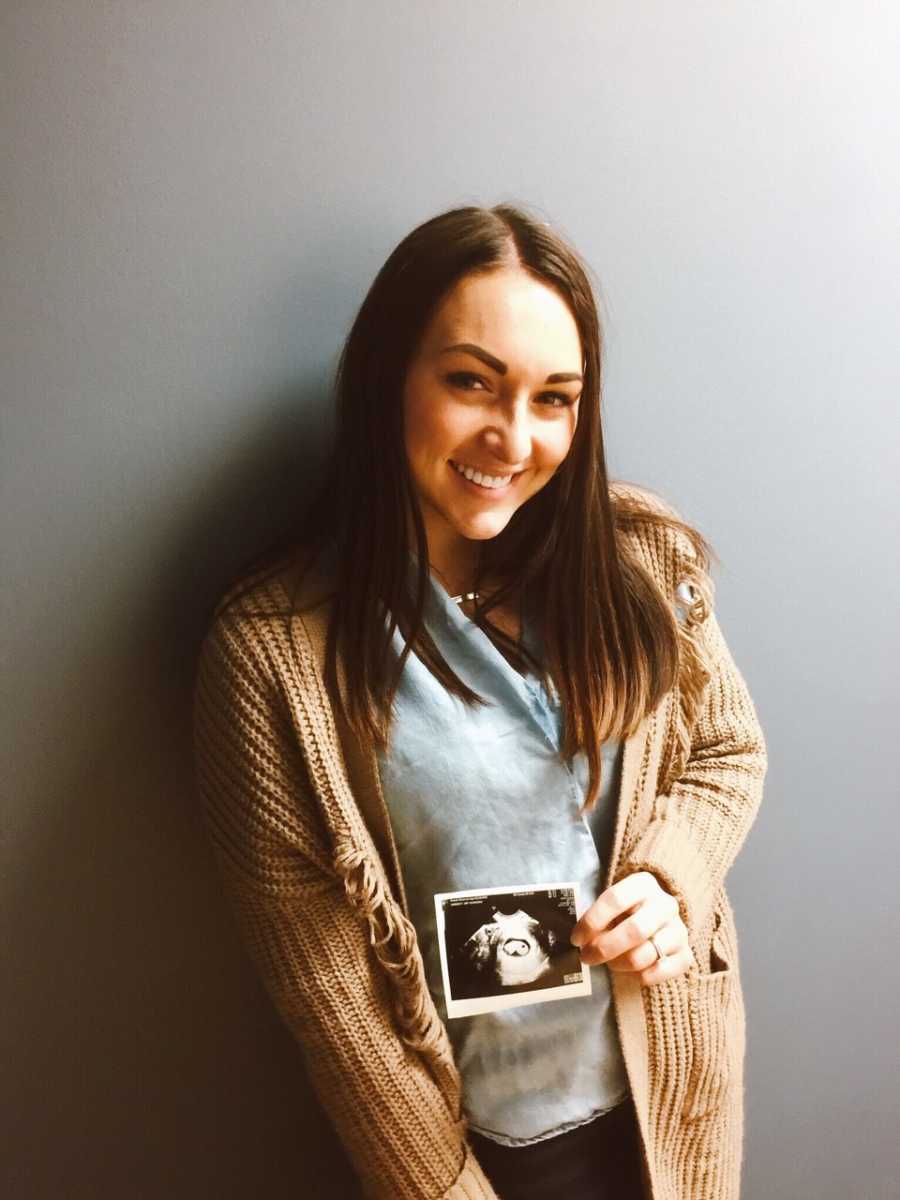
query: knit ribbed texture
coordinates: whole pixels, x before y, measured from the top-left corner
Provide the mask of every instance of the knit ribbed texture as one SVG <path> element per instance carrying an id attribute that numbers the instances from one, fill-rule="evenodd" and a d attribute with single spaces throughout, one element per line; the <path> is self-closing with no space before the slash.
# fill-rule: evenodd
<path id="1" fill-rule="evenodd" d="M 446 1030 L 428 991 L 415 933 L 360 809 L 375 811 L 363 790 L 378 773 L 350 778 L 345 757 L 321 674 L 327 609 L 287 620 L 285 587 L 271 580 L 213 620 L 201 647 L 194 697 L 195 760 L 202 811 L 243 942 L 274 1004 L 302 1051 L 311 1080 L 369 1196 L 393 1200 L 497 1200 L 466 1140 L 459 1079 Z M 685 976 L 643 989 L 614 978 L 622 1045 L 640 1121 L 650 1200 L 738 1200 L 742 1149 L 744 1020 L 734 923 L 723 880 L 758 810 L 766 767 L 765 742 L 749 695 L 712 612 L 712 582 L 696 568 L 682 536 L 650 529 L 632 536 L 632 550 L 671 600 L 686 580 L 695 601 L 680 633 L 682 660 L 679 684 L 647 723 L 632 787 L 623 779 L 624 833 L 611 867 L 614 880 L 637 870 L 651 870 L 678 899 L 698 962 Z"/>

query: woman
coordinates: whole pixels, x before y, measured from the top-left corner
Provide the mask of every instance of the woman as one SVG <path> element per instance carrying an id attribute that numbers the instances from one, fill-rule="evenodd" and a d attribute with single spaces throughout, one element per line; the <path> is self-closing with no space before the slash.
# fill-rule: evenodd
<path id="1" fill-rule="evenodd" d="M 520 210 L 506 205 L 448 211 L 409 233 L 380 270 L 350 331 L 337 374 L 337 434 L 329 470 L 296 535 L 249 566 L 221 600 L 204 638 L 195 694 L 195 749 L 203 811 L 246 945 L 280 1014 L 299 1041 L 311 1079 L 369 1196 L 388 1198 L 650 1197 L 654 1200 L 737 1200 L 742 1156 L 744 1019 L 734 923 L 723 881 L 760 804 L 767 752 L 753 704 L 712 611 L 711 546 L 651 492 L 607 480 L 600 420 L 601 335 L 592 290 L 580 259 L 558 234 Z M 464 932 L 479 969 L 503 948 L 512 973 L 495 970 L 472 1014 L 453 1017 L 441 897 L 481 891 L 479 914 Z M 532 899 L 562 880 L 579 899 L 565 938 L 541 928 Z M 574 953 L 582 994 L 533 990 L 552 953 Z M 536 967 L 511 963 L 532 953 Z"/>

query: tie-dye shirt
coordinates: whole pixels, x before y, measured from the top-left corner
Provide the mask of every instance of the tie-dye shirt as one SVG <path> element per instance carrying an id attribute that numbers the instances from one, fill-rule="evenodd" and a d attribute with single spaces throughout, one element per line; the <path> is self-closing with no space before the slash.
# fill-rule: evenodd
<path id="1" fill-rule="evenodd" d="M 434 903 L 434 893 L 515 885 L 578 881 L 582 909 L 600 894 L 613 833 L 621 767 L 621 742 L 603 745 L 602 789 L 593 813 L 577 815 L 586 793 L 588 770 L 584 753 L 564 763 L 558 758 L 562 720 L 559 706 L 534 675 L 519 674 L 432 575 L 424 620 L 439 649 L 458 676 L 492 704 L 471 708 L 447 691 L 414 653 L 407 657 L 397 697 L 389 751 L 378 755 L 381 783 L 396 842 L 412 919 L 423 956 L 428 983 L 440 1014 L 446 1017 Z M 520 1145 L 552 1136 L 601 1116 L 629 1093 L 615 1019 L 607 966 L 590 966 L 592 994 L 445 1020 L 463 1083 L 463 1103 L 472 1129 L 503 1144 Z M 529 648 L 537 649 L 534 628 L 526 618 L 522 636 Z M 394 647 L 398 655 L 404 643 L 395 629 Z"/>

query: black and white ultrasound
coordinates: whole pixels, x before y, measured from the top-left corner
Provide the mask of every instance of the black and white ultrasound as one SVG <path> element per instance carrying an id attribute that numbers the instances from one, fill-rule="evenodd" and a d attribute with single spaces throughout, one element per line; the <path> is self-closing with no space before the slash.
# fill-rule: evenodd
<path id="1" fill-rule="evenodd" d="M 528 886 L 436 894 L 435 902 L 447 1014 L 449 1018 L 590 994 L 590 971 L 581 962 L 578 949 L 568 940 L 579 916 L 576 883 Z"/>

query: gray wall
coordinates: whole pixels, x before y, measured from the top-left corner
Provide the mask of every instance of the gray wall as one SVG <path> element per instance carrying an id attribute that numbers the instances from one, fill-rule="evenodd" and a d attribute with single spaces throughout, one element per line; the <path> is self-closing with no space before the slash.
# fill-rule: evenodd
<path id="1" fill-rule="evenodd" d="M 537 207 L 576 243 L 598 276 L 608 336 L 606 427 L 612 473 L 655 486 L 705 531 L 719 551 L 718 614 L 768 731 L 770 766 L 764 807 L 731 876 L 748 1013 L 746 1196 L 830 1200 L 897 1196 L 896 897 L 898 656 L 897 317 L 900 305 L 899 18 L 895 6 L 871 3 L 431 2 L 33 1 L 2 6 L 4 197 L 2 684 L 9 733 L 2 869 L 4 932 L 4 1196 L 36 1198 L 344 1195 L 345 1176 L 310 1184 L 328 1153 L 328 1127 L 310 1101 L 296 1049 L 250 970 L 233 932 L 194 806 L 186 705 L 201 619 L 229 570 L 279 524 L 316 474 L 331 426 L 326 393 L 341 341 L 377 267 L 411 226 L 451 205 L 515 200 Z"/>

